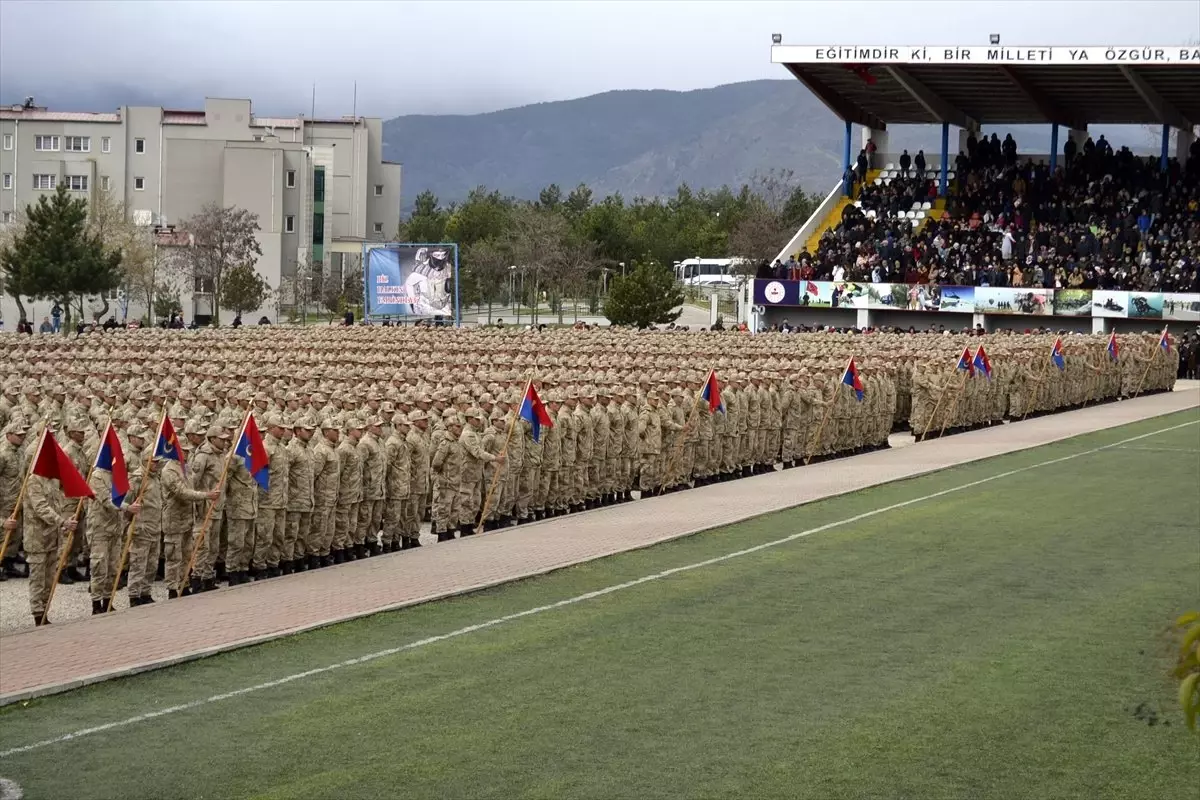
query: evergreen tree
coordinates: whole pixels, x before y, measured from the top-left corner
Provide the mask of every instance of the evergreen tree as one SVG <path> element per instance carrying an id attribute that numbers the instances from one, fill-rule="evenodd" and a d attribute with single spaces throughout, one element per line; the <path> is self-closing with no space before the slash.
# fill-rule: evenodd
<path id="1" fill-rule="evenodd" d="M 256 271 L 252 265 L 245 263 L 234 266 L 226 271 L 221 285 L 220 306 L 239 315 L 246 311 L 256 310 L 263 306 L 271 290 L 265 278 Z"/>
<path id="2" fill-rule="evenodd" d="M 605 315 L 613 325 L 631 325 L 641 328 L 672 323 L 680 316 L 684 295 L 676 282 L 671 270 L 652 262 L 646 262 L 637 265 L 631 273 L 614 279 L 604 306 Z"/>
<path id="3" fill-rule="evenodd" d="M 5 289 L 9 294 L 57 301 L 67 312 L 66 322 L 69 328 L 71 304 L 78 303 L 82 309 L 82 297 L 106 293 L 119 287 L 123 280 L 121 251 L 105 247 L 103 236 L 89 228 L 87 201 L 81 198 L 72 198 L 61 183 L 53 195 L 42 195 L 36 205 L 26 206 L 24 229 L 0 249 L 0 271 Z"/>

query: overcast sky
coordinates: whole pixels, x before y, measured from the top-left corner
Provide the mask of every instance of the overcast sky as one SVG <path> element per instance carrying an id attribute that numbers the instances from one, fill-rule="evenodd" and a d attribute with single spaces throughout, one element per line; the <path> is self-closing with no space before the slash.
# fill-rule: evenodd
<path id="1" fill-rule="evenodd" d="M 389 117 L 404 113 L 472 113 L 543 101 L 567 99 L 615 89 L 692 89 L 761 78 L 785 79 L 785 70 L 769 62 L 770 36 L 777 31 L 790 44 L 986 44 L 989 33 L 1000 33 L 1005 44 L 1166 45 L 1200 41 L 1200 0 L 945 0 L 722 2 L 637 0 L 509 2 L 352 2 L 348 0 L 289 0 L 283 2 L 44 0 L 0 0 L 0 98 L 9 103 L 30 94 L 57 107 L 69 104 L 76 110 L 106 110 L 120 103 L 156 102 L 200 108 L 204 96 L 250 97 L 259 113 L 308 112 L 314 81 L 319 116 L 350 114 L 355 80 L 358 114 Z"/>

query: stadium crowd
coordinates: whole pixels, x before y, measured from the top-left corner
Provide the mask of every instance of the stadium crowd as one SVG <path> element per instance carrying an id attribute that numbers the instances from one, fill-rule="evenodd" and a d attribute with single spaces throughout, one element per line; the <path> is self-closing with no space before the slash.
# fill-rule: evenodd
<path id="1" fill-rule="evenodd" d="M 124 547 L 129 546 L 128 603 L 147 604 L 160 560 L 169 598 L 281 575 L 416 547 L 426 519 L 438 541 L 666 492 L 884 447 L 897 427 L 933 435 L 1173 387 L 1179 349 L 1152 335 L 1067 336 L 1059 352 L 1056 335 L 762 334 L 605 329 L 528 331 L 382 327 L 296 328 L 262 326 L 200 331 L 145 329 L 76 336 L 0 334 L 0 507 L 11 540 L 0 574 L 28 574 L 33 620 L 44 621 L 60 555 L 68 579 L 89 580 L 93 613 L 111 611 Z M 96 495 L 79 508 L 56 481 L 31 468 L 49 441 L 48 429 Z M 122 454 L 131 486 L 123 498 L 114 496 L 114 468 L 97 468 L 103 440 Z M 544 401 L 546 417 L 535 438 L 535 392 Z M 250 418 L 264 434 L 261 448 L 247 438 Z"/>
<path id="2" fill-rule="evenodd" d="M 859 158 L 857 204 L 846 207 L 840 224 L 823 234 L 816 253 L 803 252 L 773 266 L 774 277 L 816 280 L 1177 292 L 1200 292 L 1200 142 L 1193 143 L 1185 170 L 1174 160 L 1164 174 L 1157 158 L 1140 158 L 1124 147 L 1115 152 L 1103 136 L 1087 140 L 1080 153 L 1069 140 L 1064 157 L 1053 174 L 1047 163 L 1020 162 L 1011 136 L 1002 142 L 995 136 L 968 140 L 968 150 L 957 155 L 945 216 L 932 215 L 917 227 L 902 214 L 937 199 L 937 174 L 910 167 L 907 152 L 902 156 L 900 176 L 865 183 L 865 153 Z"/>

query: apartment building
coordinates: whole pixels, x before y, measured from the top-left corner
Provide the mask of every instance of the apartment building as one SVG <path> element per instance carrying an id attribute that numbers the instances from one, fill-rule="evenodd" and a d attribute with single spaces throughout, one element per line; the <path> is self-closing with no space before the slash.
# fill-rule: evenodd
<path id="1" fill-rule="evenodd" d="M 56 112 L 30 102 L 0 108 L 0 225 L 13 223 L 19 212 L 61 184 L 88 200 L 100 192 L 111 192 L 136 224 L 182 230 L 187 219 L 209 203 L 245 208 L 258 216 L 261 256 L 255 266 L 276 292 L 267 307 L 246 315 L 248 322 L 264 315 L 275 322 L 303 293 L 292 288 L 298 265 L 308 262 L 337 277 L 345 266 L 360 262 L 363 243 L 392 240 L 400 222 L 401 166 L 382 161 L 382 121 L 377 118 L 258 117 L 253 114 L 250 100 L 207 98 L 202 111 L 124 106 L 112 113 Z M 215 308 L 209 283 L 199 281 L 179 287 L 186 320 L 209 321 Z M 139 318 L 146 312 L 118 296 L 110 303 L 118 317 Z M 0 310 L 7 330 L 15 328 L 18 313 L 11 297 L 4 296 Z M 30 313 L 36 323 L 49 312 L 49 303 L 38 303 Z M 221 311 L 222 324 L 232 320 L 232 314 Z"/>

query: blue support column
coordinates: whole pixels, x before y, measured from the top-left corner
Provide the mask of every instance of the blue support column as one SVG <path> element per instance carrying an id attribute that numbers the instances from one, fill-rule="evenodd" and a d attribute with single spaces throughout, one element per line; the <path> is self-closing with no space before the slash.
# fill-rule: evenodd
<path id="1" fill-rule="evenodd" d="M 1058 123 L 1053 123 L 1051 133 L 1050 166 L 1051 173 L 1055 172 L 1057 166 L 1059 131 L 1059 127 Z"/>
<path id="2" fill-rule="evenodd" d="M 945 197 L 947 193 L 948 172 L 949 158 L 948 160 L 949 138 L 949 123 L 944 122 L 942 125 L 941 148 L 941 166 L 939 180 L 939 196 Z"/>
<path id="3" fill-rule="evenodd" d="M 1160 167 L 1163 172 L 1167 172 L 1169 164 L 1169 151 L 1170 129 L 1169 125 L 1164 124 L 1162 130 L 1162 139 L 1160 161 Z"/>
<path id="4" fill-rule="evenodd" d="M 846 120 L 845 125 L 844 154 L 843 165 L 843 178 L 846 177 L 851 168 L 852 144 L 852 123 Z M 850 182 L 844 181 L 843 188 L 844 193 L 849 196 L 852 192 Z"/>

